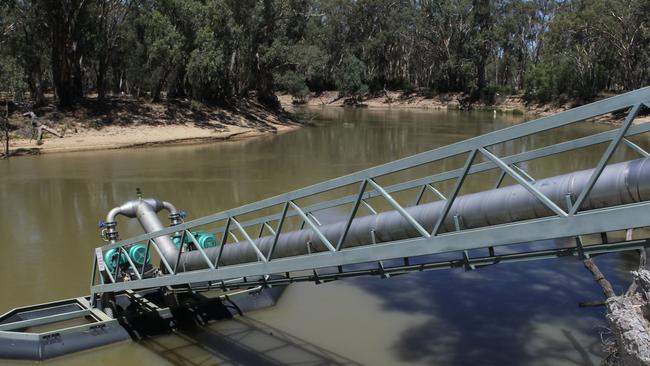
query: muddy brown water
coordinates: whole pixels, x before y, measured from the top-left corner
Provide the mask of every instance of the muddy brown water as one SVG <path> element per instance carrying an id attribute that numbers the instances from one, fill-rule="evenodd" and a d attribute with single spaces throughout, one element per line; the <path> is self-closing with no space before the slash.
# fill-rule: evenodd
<path id="1" fill-rule="evenodd" d="M 470 272 L 457 270 L 417 273 L 390 279 L 358 278 L 321 285 L 306 283 L 289 286 L 275 307 L 250 313 L 246 317 L 218 323 L 193 331 L 158 337 L 143 343 L 124 343 L 45 362 L 49 365 L 109 364 L 114 365 L 432 365 L 598 365 L 603 355 L 600 334 L 605 327 L 602 308 L 579 309 L 576 303 L 600 298 L 600 292 L 578 260 L 565 259 L 496 266 Z M 180 146 L 25 157 L 0 162 L 0 310 L 88 294 L 92 249 L 101 244 L 96 224 L 110 208 L 135 197 L 136 186 L 147 195 L 167 200 L 190 213 L 190 218 L 199 217 L 515 124 L 525 118 L 478 112 L 329 108 L 303 108 L 300 115 L 318 125 L 279 135 L 208 145 Z M 548 176 L 595 165 L 603 146 L 524 166 L 534 177 Z M 505 144 L 494 151 L 506 154 L 613 128 L 609 126 L 587 123 Z M 626 285 L 626 272 L 636 260 L 631 254 L 612 254 L 601 258 L 603 269 L 611 276 L 619 293 Z M 121 221 L 121 237 L 139 233 L 137 223 Z M 630 151 L 619 151 L 614 159 L 619 161 L 636 157 Z M 0 365 L 25 364 L 0 359 Z M 635 140 L 647 148 L 646 140 Z"/>

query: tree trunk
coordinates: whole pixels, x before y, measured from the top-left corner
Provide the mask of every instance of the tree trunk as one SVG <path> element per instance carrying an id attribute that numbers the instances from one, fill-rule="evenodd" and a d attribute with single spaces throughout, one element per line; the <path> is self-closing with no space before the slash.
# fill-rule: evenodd
<path id="1" fill-rule="evenodd" d="M 650 288 L 650 272 L 644 269 L 638 271 L 632 272 L 636 283 L 645 291 L 641 291 L 646 295 L 640 294 L 636 294 L 611 297 L 607 299 L 606 304 L 608 313 L 607 318 L 611 329 L 614 334 L 618 348 L 618 356 L 622 365 L 633 366 L 637 366 L 650 365 L 650 323 L 648 319 L 648 302 L 647 295 Z"/>
<path id="2" fill-rule="evenodd" d="M 27 79 L 31 98 L 34 103 L 34 107 L 45 105 L 45 101 L 43 85 L 43 76 L 40 59 L 37 57 L 32 57 L 30 56 L 26 62 Z"/>
<path id="3" fill-rule="evenodd" d="M 5 159 L 9 158 L 9 108 L 8 101 L 6 101 L 6 109 L 5 114 L 4 129 L 5 137 L 4 135 L 5 143 L 5 150 L 4 157 Z"/>
<path id="4" fill-rule="evenodd" d="M 108 64 L 104 55 L 100 55 L 98 65 L 96 85 L 98 96 L 98 101 L 104 101 L 106 94 L 106 76 Z"/>
<path id="5" fill-rule="evenodd" d="M 67 0 L 49 1 L 41 0 L 48 17 L 52 49 L 52 75 L 54 87 L 58 98 L 60 107 L 69 107 L 73 105 L 76 99 L 82 96 L 82 82 L 80 41 L 81 35 L 80 24 L 85 12 L 86 0 Z"/>
<path id="6" fill-rule="evenodd" d="M 164 83 L 164 78 L 160 78 L 156 84 L 154 86 L 151 92 L 151 96 L 152 102 L 156 102 L 160 101 L 161 97 L 161 93 Z"/>
<path id="7" fill-rule="evenodd" d="M 606 298 L 605 305 L 607 309 L 607 320 L 616 344 L 615 351 L 610 356 L 615 356 L 614 364 L 618 365 L 635 366 L 650 365 L 650 318 L 648 297 L 650 293 L 650 271 L 646 270 L 646 257 L 645 248 L 639 252 L 640 256 L 639 270 L 631 272 L 635 280 L 626 293 L 617 297 L 609 281 L 608 281 L 591 258 L 584 260 L 585 267 L 591 272 L 594 278 L 601 288 Z M 632 231 L 628 230 L 625 240 L 632 240 Z M 642 290 L 637 294 L 637 289 Z"/>

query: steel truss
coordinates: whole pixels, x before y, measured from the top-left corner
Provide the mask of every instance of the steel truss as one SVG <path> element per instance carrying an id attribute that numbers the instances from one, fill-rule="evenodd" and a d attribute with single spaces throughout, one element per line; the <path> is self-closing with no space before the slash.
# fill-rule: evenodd
<path id="1" fill-rule="evenodd" d="M 163 229 L 157 232 L 138 236 L 96 249 L 91 282 L 92 300 L 96 294 L 167 286 L 190 285 L 191 289 L 236 288 L 282 284 L 299 281 L 327 281 L 360 275 L 374 275 L 387 276 L 414 271 L 461 267 L 469 269 L 491 264 L 559 257 L 569 255 L 581 257 L 615 251 L 638 249 L 650 246 L 648 241 L 627 241 L 584 246 L 577 242 L 576 247 L 496 255 L 495 247 L 513 244 L 629 229 L 650 226 L 649 201 L 584 211 L 581 207 L 617 147 L 624 144 L 646 158 L 650 155 L 627 138 L 650 131 L 650 123 L 632 125 L 641 108 L 650 108 L 650 86 L 553 115 L 510 127 L 291 192 Z M 554 216 L 473 229 L 462 229 L 462 218 L 454 217 L 457 231 L 441 232 L 441 228 L 467 176 L 491 170 L 502 171 L 494 187 L 499 187 L 505 176 L 510 176 L 553 212 Z M 607 142 L 607 148 L 600 158 L 586 186 L 577 197 L 568 197 L 567 210 L 560 207 L 535 187 L 533 178 L 516 164 Z M 351 224 L 362 206 L 372 212 L 377 212 L 366 200 L 381 196 L 419 232 L 420 237 L 348 248 L 343 245 Z M 500 158 L 489 150 L 490 146 L 550 130 L 616 111 L 626 111 L 627 115 L 622 125 L 612 130 Z M 105 267 L 100 254 L 115 247 L 125 252 L 127 247 L 137 243 L 147 243 L 147 255 L 151 249 L 160 254 L 165 274 L 147 278 L 144 267 L 138 268 L 129 260 L 128 265 L 137 278 L 122 282 Z M 221 235 L 221 248 L 228 244 L 228 238 L 239 236 L 256 250 L 257 261 L 243 264 L 221 265 L 220 260 L 222 249 L 215 258 L 209 258 L 197 243 L 191 229 L 210 224 L 225 222 L 216 232 Z M 296 216 L 313 231 L 328 250 L 291 257 L 273 258 L 274 250 L 286 220 Z M 206 269 L 187 271 L 166 260 L 152 238 L 175 233 L 189 237 L 206 261 Z M 444 210 L 431 231 L 425 229 L 393 198 L 395 193 L 418 188 L 414 203 L 418 205 L 427 189 L 445 202 Z M 463 167 L 387 186 L 380 186 L 377 178 L 459 155 L 467 156 Z M 320 223 L 315 215 L 321 210 L 352 204 L 346 220 L 346 228 L 338 240 L 330 242 L 319 229 Z M 351 185 L 358 185 L 358 193 L 302 207 L 297 201 Z M 462 259 L 411 265 L 408 258 L 439 254 L 460 251 Z M 273 245 L 267 253 L 260 252 L 250 234 L 254 229 L 260 238 L 265 231 L 274 235 Z M 451 179 L 457 180 L 451 193 L 445 197 L 433 184 Z M 375 269 L 359 270 L 344 270 L 344 266 L 375 262 Z M 489 256 L 470 258 L 470 250 L 487 249 Z M 404 265 L 384 267 L 383 261 L 402 260 Z M 261 214 L 281 206 L 281 214 Z M 239 222 L 242 216 L 259 216 L 254 219 Z M 485 162 L 474 163 L 479 155 L 484 156 Z"/>

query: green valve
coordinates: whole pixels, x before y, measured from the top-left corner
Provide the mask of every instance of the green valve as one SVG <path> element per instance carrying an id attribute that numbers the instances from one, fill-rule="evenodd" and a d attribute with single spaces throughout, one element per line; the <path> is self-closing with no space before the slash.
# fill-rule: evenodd
<path id="1" fill-rule="evenodd" d="M 201 248 L 209 248 L 217 246 L 215 235 L 211 233 L 203 231 L 195 231 L 197 232 L 192 232 L 192 234 L 198 243 Z M 173 242 L 177 248 L 181 248 L 181 239 L 182 235 L 179 234 L 172 237 Z M 191 236 L 186 234 L 184 240 L 186 247 L 190 246 L 193 247 L 193 242 Z"/>
<path id="2" fill-rule="evenodd" d="M 181 245 L 181 241 L 182 233 L 181 234 L 175 235 L 172 238 L 172 240 L 176 247 L 180 249 Z M 192 242 L 192 240 L 190 236 L 186 234 L 184 240 L 185 245 L 186 243 L 186 248 L 187 246 L 187 244 L 191 244 Z M 196 236 L 198 234 L 196 233 L 192 233 Z"/>
<path id="3" fill-rule="evenodd" d="M 216 239 L 214 234 L 205 232 L 203 232 L 198 235 L 197 240 L 197 241 L 201 247 L 202 248 L 206 249 L 207 248 L 216 247 L 217 245 Z"/>
<path id="4" fill-rule="evenodd" d="M 107 251 L 104 255 L 104 260 L 107 267 L 111 272 L 114 272 L 119 258 L 119 261 L 121 265 L 128 263 L 126 255 L 117 248 L 114 248 Z"/>
<path id="5" fill-rule="evenodd" d="M 129 256 L 136 266 L 141 266 L 146 263 L 149 263 L 151 259 L 151 253 L 147 253 L 147 249 L 146 245 L 140 244 L 135 244 L 128 249 Z M 145 260 L 145 252 L 147 256 Z"/>

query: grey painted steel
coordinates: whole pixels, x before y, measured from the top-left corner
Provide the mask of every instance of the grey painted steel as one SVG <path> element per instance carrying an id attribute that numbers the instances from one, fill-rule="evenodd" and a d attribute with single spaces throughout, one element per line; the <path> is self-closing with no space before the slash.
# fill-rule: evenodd
<path id="1" fill-rule="evenodd" d="M 365 269 L 353 269 L 343 272 L 332 272 L 315 275 L 299 275 L 288 277 L 281 277 L 273 279 L 231 283 L 227 284 L 229 289 L 234 289 L 256 285 L 271 286 L 279 286 L 299 282 L 327 282 L 347 278 L 361 276 L 380 276 L 384 278 L 408 273 L 415 272 L 471 267 L 478 268 L 498 264 L 514 263 L 538 260 L 553 259 L 564 257 L 576 257 L 580 258 L 609 253 L 644 249 L 650 247 L 650 240 L 645 239 L 613 243 L 589 245 L 581 249 L 577 246 L 548 249 L 515 253 L 509 253 L 498 255 L 492 253 L 488 256 L 422 263 Z M 203 291 L 221 288 L 220 284 L 210 286 L 192 286 L 191 291 Z"/>
<path id="2" fill-rule="evenodd" d="M 624 109 L 640 103 L 647 103 L 650 99 L 650 86 L 579 107 L 553 115 L 485 134 L 480 136 L 401 159 L 385 164 L 270 198 L 180 224 L 177 229 L 182 230 L 211 223 L 284 203 L 360 182 L 364 180 L 411 168 L 471 151 L 480 147 L 485 147 L 571 124 L 607 113 Z M 619 131 L 615 130 L 562 144 L 553 145 L 539 150 L 539 157 L 561 152 L 557 150 L 567 151 L 578 147 L 570 147 L 575 143 L 581 143 L 587 146 L 592 145 L 594 137 L 608 142 Z M 174 227 L 156 232 L 137 236 L 112 245 L 105 246 L 104 249 L 142 242 L 160 235 L 165 235 L 174 232 Z M 625 136 L 648 131 L 650 124 L 632 127 Z M 437 175 L 440 181 L 460 176 L 463 172 L 452 171 Z M 491 163 L 484 167 L 485 170 L 493 169 L 495 165 Z M 386 189 L 389 193 L 406 188 L 396 187 L 395 191 Z M 308 213 L 316 210 L 304 208 Z M 529 160 L 535 157 L 529 157 L 518 161 Z M 431 182 L 424 181 L 416 186 Z M 256 221 L 257 225 L 264 221 Z M 508 164 L 514 162 L 505 160 Z M 443 174 L 448 178 L 442 179 Z M 471 168 L 469 174 L 474 172 Z M 247 227 L 248 223 L 241 225 Z"/>
<path id="3" fill-rule="evenodd" d="M 496 244 L 503 245 L 620 230 L 628 228 L 650 226 L 650 218 L 647 214 L 650 209 L 650 202 L 640 203 L 587 211 L 580 214 L 566 217 L 551 217 L 535 220 L 531 220 L 504 225 L 498 225 L 444 234 L 428 238 L 418 238 L 344 249 L 336 252 L 324 252 L 303 256 L 283 258 L 265 263 L 261 262 L 221 267 L 217 270 L 200 270 L 182 273 L 176 275 L 112 284 L 98 284 L 91 289 L 96 293 L 121 291 L 131 289 L 157 287 L 211 281 L 215 282 L 240 277 L 309 270 L 315 268 L 332 267 L 414 256 L 429 255 L 473 249 L 488 248 Z"/>
<path id="4" fill-rule="evenodd" d="M 618 130 L 616 136 L 612 139 L 605 152 L 602 156 L 596 167 L 593 171 L 590 177 L 571 208 L 569 212 L 570 216 L 576 214 L 582 207 L 584 201 L 591 191 L 596 181 L 600 176 L 601 172 L 605 167 L 621 140 L 624 138 L 625 134 L 633 122 L 641 107 L 641 103 L 638 103 L 633 106 L 631 111 L 627 115 L 623 124 Z"/>
<path id="5" fill-rule="evenodd" d="M 171 203 L 154 199 L 136 199 L 125 203 L 118 207 L 113 208 L 107 215 L 106 220 L 107 223 L 114 223 L 118 215 L 122 215 L 131 218 L 137 218 L 137 219 L 146 233 L 159 231 L 165 228 L 158 217 L 156 213 L 164 209 L 171 214 L 178 214 L 177 209 Z M 169 236 L 165 235 L 153 239 L 155 243 L 160 255 L 165 257 L 166 261 L 169 263 L 175 262 L 178 252 L 176 247 Z"/>
<path id="6" fill-rule="evenodd" d="M 457 197 L 449 209 L 449 213 L 441 226 L 441 230 L 448 232 L 454 230 L 453 216 L 462 217 L 463 229 L 469 229 L 492 225 L 502 224 L 555 215 L 552 209 L 528 192 L 527 188 L 519 185 L 515 185 Z M 587 210 L 639 202 L 650 199 L 650 159 L 639 159 L 631 161 L 607 166 L 594 186 L 590 195 L 582 207 Z M 344 248 L 372 244 L 372 238 L 370 232 L 374 229 L 377 242 L 387 242 L 423 236 L 399 211 L 390 211 L 362 217 L 353 220 L 343 243 Z M 539 180 L 532 185 L 561 212 L 563 212 L 558 206 L 566 207 L 566 195 L 577 197 L 584 188 L 592 175 L 593 170 L 585 170 L 568 174 Z M 311 243 L 312 251 L 326 251 L 331 250 L 312 227 L 298 231 L 280 233 L 274 252 L 274 258 L 278 258 L 308 254 L 307 243 Z M 430 232 L 443 211 L 446 201 L 438 201 L 403 209 L 426 230 Z M 229 265 L 257 261 L 258 257 L 250 244 L 243 242 L 225 245 L 221 257 L 221 264 Z M 346 221 L 317 227 L 328 242 L 336 242 L 346 230 Z M 198 252 L 190 252 L 181 256 L 182 267 L 191 270 L 206 268 L 205 262 Z M 255 248 L 264 253 L 268 253 L 275 236 L 270 235 L 254 240 Z M 206 249 L 208 256 L 216 255 L 217 248 Z"/>
<path id="7" fill-rule="evenodd" d="M 7 359 L 35 360 L 40 361 L 92 348 L 129 340 L 130 336 L 117 320 L 111 319 L 97 309 L 93 309 L 85 298 L 77 298 L 45 304 L 35 305 L 15 309 L 0 317 L 0 358 Z M 54 323 L 82 317 L 92 319 L 92 323 L 37 333 L 26 331 L 30 327 Z"/>
<path id="8" fill-rule="evenodd" d="M 514 185 L 492 190 L 457 197 L 449 208 L 446 220 L 440 221 L 448 201 L 439 201 L 406 208 L 401 212 L 396 210 L 357 218 L 350 224 L 345 240 L 342 244 L 344 248 L 394 241 L 423 236 L 418 227 L 430 232 L 437 221 L 441 222 L 441 232 L 455 231 L 453 216 L 462 217 L 463 230 L 551 216 L 558 211 L 564 213 L 560 206 L 567 206 L 566 195 L 577 197 L 588 183 L 593 174 L 591 169 L 572 173 L 539 180 L 534 183 L 525 182 L 528 186 Z M 639 202 L 650 199 L 650 159 L 639 159 L 612 165 L 605 167 L 583 207 L 587 210 Z M 180 268 L 185 271 L 208 268 L 204 255 L 214 258 L 221 249 L 220 265 L 229 265 L 266 260 L 276 234 L 253 239 L 246 235 L 246 241 L 208 249 L 203 253 L 197 251 L 180 254 Z M 311 252 L 332 251 L 331 242 L 336 242 L 346 232 L 347 222 L 339 222 L 318 227 L 314 225 L 307 229 L 279 234 L 274 251 L 274 258 L 305 255 Z M 533 186 L 538 193 L 537 197 L 528 191 Z M 178 251 L 174 246 L 173 259 L 178 257 Z M 420 224 L 415 228 L 408 218 Z M 538 197 L 546 197 L 547 202 L 542 202 Z M 243 229 L 235 222 L 237 228 L 244 234 Z M 157 226 L 143 226 L 144 230 Z M 370 233 L 374 230 L 374 239 Z"/>
<path id="9" fill-rule="evenodd" d="M 264 200 L 108 245 L 101 249 L 124 246 L 207 224 L 222 222 L 229 224 L 234 217 L 253 213 L 280 205 L 285 207 L 283 213 L 254 218 L 239 225 L 238 230 L 274 220 L 281 222 L 292 216 L 304 216 L 319 210 L 348 203 L 366 205 L 365 199 L 422 186 L 449 179 L 457 179 L 458 187 L 468 174 L 499 168 L 504 169 L 522 184 L 459 197 L 453 194 L 446 200 L 404 209 L 403 213 L 396 211 L 356 218 L 350 223 L 348 218 L 340 223 L 318 226 L 287 233 L 280 232 L 240 244 L 233 243 L 206 250 L 208 256 L 217 255 L 219 268 L 207 271 L 197 251 L 180 255 L 185 272 L 176 275 L 111 284 L 101 284 L 90 287 L 93 293 L 207 281 L 220 281 L 235 278 L 305 270 L 398 258 L 512 244 L 522 242 L 645 226 L 650 226 L 650 218 L 639 214 L 639 208 L 648 206 L 639 195 L 646 193 L 647 173 L 635 181 L 633 168 L 644 170 L 646 163 L 642 160 L 604 168 L 603 164 L 623 138 L 650 131 L 650 124 L 630 126 L 640 104 L 646 105 L 650 99 L 650 88 L 644 88 L 568 111 L 487 134 Z M 300 199 L 347 186 L 373 180 L 379 177 L 462 154 L 485 153 L 490 146 L 574 123 L 585 119 L 633 107 L 622 128 L 505 157 L 489 155 L 490 161 L 474 164 L 470 161 L 464 168 L 446 171 L 430 176 L 375 189 L 360 195 L 347 196 L 301 208 L 296 206 L 288 213 L 285 208 Z M 553 178 L 527 182 L 513 164 L 597 144 L 609 141 L 609 147 L 595 170 L 579 172 Z M 434 222 L 440 222 L 440 234 L 428 238 L 409 225 L 410 218 L 427 230 L 433 229 Z M 585 198 L 579 214 L 567 215 L 569 196 Z M 456 233 L 452 233 L 454 216 L 464 226 Z M 217 230 L 225 237 L 234 234 L 226 226 Z M 269 262 L 260 261 L 258 250 L 265 254 Z M 345 241 L 339 246 L 338 240 L 345 234 Z M 330 248 L 335 239 L 337 246 L 333 252 Z M 473 237 L 478 231 L 483 236 Z M 344 232 L 349 224 L 349 233 Z"/>

